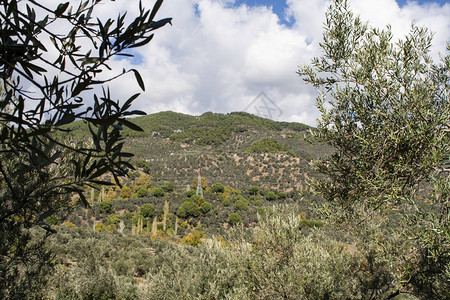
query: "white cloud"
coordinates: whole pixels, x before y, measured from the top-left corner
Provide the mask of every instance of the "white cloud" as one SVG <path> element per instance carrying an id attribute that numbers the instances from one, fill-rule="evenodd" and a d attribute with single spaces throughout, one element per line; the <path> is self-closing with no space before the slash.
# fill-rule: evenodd
<path id="1" fill-rule="evenodd" d="M 115 61 L 110 65 L 118 70 L 134 67 L 139 70 L 146 84 L 147 91 L 135 101 L 135 108 L 151 113 L 163 110 L 172 110 L 187 113 L 199 114 L 207 111 L 220 112 L 240 111 L 246 108 L 263 90 L 284 113 L 276 119 L 302 122 L 313 125 L 319 114 L 314 105 L 316 93 L 311 87 L 305 85 L 296 73 L 299 65 L 309 63 L 312 58 L 321 54 L 318 45 L 321 39 L 325 11 L 331 2 L 323 0 L 287 0 L 287 14 L 294 22 L 291 27 L 284 26 L 270 8 L 264 7 L 233 6 L 234 1 L 218 0 L 166 0 L 156 18 L 173 17 L 173 26 L 165 26 L 155 32 L 155 37 L 147 47 L 137 50 L 139 66 L 130 66 L 128 60 Z M 396 37 L 401 37 L 408 32 L 412 21 L 430 28 L 435 32 L 433 55 L 445 49 L 445 43 L 449 38 L 450 16 L 450 3 L 442 7 L 435 5 L 419 5 L 415 2 L 411 2 L 400 8 L 394 0 L 351 0 L 353 10 L 372 25 L 379 27 L 391 24 Z M 129 18 L 137 12 L 138 0 L 107 2 L 100 11 L 100 17 L 114 19 L 118 13 L 128 10 Z M 133 76 L 130 74 L 111 84 L 115 97 L 125 99 L 139 90 Z"/>
<path id="2" fill-rule="evenodd" d="M 154 112 L 162 108 L 173 109 L 184 112 L 198 114 L 206 111 L 225 112 L 242 110 L 255 99 L 259 92 L 263 91 L 282 109 L 283 114 L 279 119 L 304 122 L 313 125 L 319 115 L 314 106 L 315 91 L 304 84 L 296 73 L 298 65 L 309 63 L 312 57 L 320 55 L 318 44 L 321 38 L 325 12 L 331 1 L 287 0 L 288 8 L 287 15 L 296 20 L 292 27 L 286 27 L 268 7 L 244 7 L 232 8 L 229 1 L 185 0 L 183 1 L 167 1 L 159 14 L 160 17 L 174 16 L 174 26 L 165 28 L 158 32 L 154 44 L 149 47 L 147 54 L 154 58 L 147 59 L 144 73 L 149 87 L 149 92 L 138 102 L 140 107 L 149 112 Z M 414 2 L 400 8 L 394 0 L 361 0 L 351 1 L 351 5 L 358 14 L 375 26 L 384 26 L 390 22 L 396 36 L 400 37 L 408 32 L 413 19 L 419 24 L 426 25 L 437 33 L 435 39 L 436 49 L 443 50 L 448 37 L 449 21 L 444 17 L 449 15 L 449 5 L 440 8 L 432 5 L 420 6 Z M 164 63 L 158 63 L 161 59 Z"/>

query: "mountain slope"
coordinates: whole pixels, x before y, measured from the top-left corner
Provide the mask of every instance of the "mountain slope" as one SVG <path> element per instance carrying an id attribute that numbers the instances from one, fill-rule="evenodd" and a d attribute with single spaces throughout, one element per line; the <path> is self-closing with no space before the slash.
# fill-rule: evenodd
<path id="1" fill-rule="evenodd" d="M 312 128 L 306 125 L 298 123 L 278 122 L 243 113 L 218 114 L 206 113 L 198 117 L 170 112 L 164 112 L 133 119 L 134 123 L 144 129 L 144 133 L 137 134 L 126 131 L 128 135 L 127 149 L 136 155 L 136 160 L 142 160 L 147 162 L 155 181 L 170 181 L 179 186 L 186 186 L 191 184 L 199 170 L 209 183 L 219 182 L 244 190 L 253 185 L 289 192 L 305 190 L 306 182 L 312 173 L 309 163 L 312 159 L 330 152 L 330 148 L 325 145 L 312 144 L 305 140 Z M 275 150 L 262 147 L 267 140 L 278 144 L 282 150 Z M 253 151 L 255 144 L 260 151 Z"/>

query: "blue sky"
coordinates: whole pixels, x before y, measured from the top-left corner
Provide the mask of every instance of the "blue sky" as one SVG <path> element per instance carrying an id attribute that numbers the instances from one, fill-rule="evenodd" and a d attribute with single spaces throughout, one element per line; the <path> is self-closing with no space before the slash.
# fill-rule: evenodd
<path id="1" fill-rule="evenodd" d="M 254 6 L 263 5 L 268 7 L 272 7 L 274 13 L 275 13 L 281 18 L 279 19 L 283 19 L 285 16 L 284 12 L 287 7 L 286 2 L 285 0 L 236 0 L 235 2 L 235 6 L 242 5 L 240 4 L 245 4 L 249 6 Z"/>
<path id="2" fill-rule="evenodd" d="M 419 4 L 434 3 L 436 3 L 440 5 L 443 5 L 450 2 L 447 0 L 416 0 Z M 396 0 L 396 1 L 401 7 L 407 2 L 411 2 L 413 1 L 403 0 Z"/>
<path id="3" fill-rule="evenodd" d="M 244 4 L 250 6 L 263 6 L 272 7 L 273 12 L 277 14 L 280 18 L 280 22 L 286 25 L 291 26 L 295 20 L 288 19 L 285 12 L 288 7 L 286 1 L 287 0 L 234 0 L 234 6 L 238 6 Z M 436 4 L 443 5 L 450 2 L 450 0 L 395 0 L 400 7 L 404 7 L 408 2 L 416 2 L 420 5 L 427 4 L 432 4 L 432 3 Z"/>

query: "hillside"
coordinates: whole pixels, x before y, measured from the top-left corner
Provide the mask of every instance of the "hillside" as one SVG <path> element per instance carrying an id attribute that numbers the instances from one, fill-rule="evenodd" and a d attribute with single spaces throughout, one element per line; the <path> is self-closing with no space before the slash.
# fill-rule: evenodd
<path id="1" fill-rule="evenodd" d="M 195 249 L 212 241 L 232 251 L 227 245 L 245 247 L 247 242 L 241 242 L 241 238 L 252 240 L 253 231 L 261 226 L 261 216 L 271 215 L 275 207 L 283 205 L 302 218 L 301 227 L 305 235 L 311 228 L 324 226 L 309 206 L 319 198 L 311 193 L 307 183 L 308 179 L 315 176 L 309 164 L 314 158 L 332 151 L 328 146 L 309 143 L 306 139 L 311 128 L 302 124 L 271 121 L 244 113 L 219 114 L 207 113 L 199 117 L 170 112 L 162 112 L 133 119 L 134 123 L 143 128 L 144 132 L 134 133 L 126 130 L 126 149 L 136 155 L 132 161 L 137 168 L 121 178 L 122 185 L 86 187 L 86 195 L 92 207 L 86 208 L 75 203 L 69 215 L 53 215 L 45 220 L 59 231 L 52 239 L 50 246 L 54 251 L 60 264 L 64 266 L 52 280 L 50 294 L 56 293 L 56 299 L 62 295 L 89 294 L 91 290 L 124 294 L 119 297 L 149 298 L 144 291 L 154 281 L 149 278 L 161 267 L 159 262 L 180 260 L 179 251 L 187 251 L 187 261 L 196 261 Z M 71 127 L 73 137 L 79 139 L 87 136 L 88 132 L 81 122 L 75 122 Z M 91 282 L 86 276 L 100 277 L 101 285 L 93 287 L 84 286 L 84 282 Z M 200 170 L 203 196 L 196 195 L 198 172 Z M 95 271 L 85 275 L 83 270 L 95 264 Z M 172 299 L 169 295 L 159 297 L 154 295 L 150 299 Z M 234 239 L 232 235 L 235 229 L 243 231 Z M 233 257 L 243 252 L 236 247 L 236 253 L 230 252 Z M 81 280 L 66 280 L 67 276 L 73 276 Z M 105 282 L 113 282 L 114 286 L 104 285 Z M 103 180 L 113 180 L 107 176 Z"/>
<path id="2" fill-rule="evenodd" d="M 125 129 L 124 133 L 127 137 L 126 149 L 135 154 L 134 162 L 145 161 L 155 182 L 172 181 L 177 187 L 189 186 L 199 170 L 210 183 L 219 182 L 241 189 L 254 185 L 288 192 L 301 191 L 306 188 L 305 182 L 311 174 L 309 161 L 331 151 L 327 145 L 314 145 L 304 139 L 313 128 L 299 123 L 278 122 L 241 112 L 227 114 L 207 113 L 197 117 L 173 112 L 161 112 L 131 119 L 133 123 L 142 128 L 144 132 L 138 132 Z M 74 137 L 79 138 L 89 133 L 81 122 L 75 122 L 70 128 Z M 277 142 L 281 148 L 270 149 Z M 258 149 L 254 149 L 257 144 Z"/>
<path id="3" fill-rule="evenodd" d="M 295 191 L 302 191 L 305 187 L 305 181 L 311 171 L 308 163 L 317 156 L 328 152 L 329 148 L 323 145 L 319 147 L 310 143 L 304 139 L 308 134 L 310 127 L 297 123 L 277 122 L 242 113 L 234 113 L 226 115 L 207 113 L 199 117 L 195 117 L 168 112 L 133 119 L 135 123 L 143 128 L 148 136 L 129 136 L 127 146 L 129 151 L 136 155 L 136 161 L 141 160 L 146 161 L 155 180 L 170 181 L 179 186 L 189 185 L 199 170 L 210 183 L 219 182 L 241 189 L 254 185 L 288 192 Z M 252 145 L 268 139 L 278 142 L 286 151 L 261 147 L 256 151 L 252 151 Z"/>
<path id="4" fill-rule="evenodd" d="M 119 220 L 128 220 L 125 224 L 125 230 L 131 233 L 133 226 L 130 220 L 135 220 L 144 205 L 151 204 L 155 215 L 162 219 L 165 210 L 172 216 L 170 223 L 174 224 L 174 217 L 178 216 L 194 229 L 199 223 L 208 234 L 219 234 L 227 226 L 231 214 L 238 213 L 244 226 L 252 226 L 257 220 L 257 213 L 276 203 L 298 203 L 305 196 L 308 200 L 313 199 L 308 182 L 315 174 L 310 166 L 311 160 L 331 152 L 329 146 L 310 143 L 307 139 L 311 127 L 297 123 L 277 122 L 244 113 L 217 114 L 207 113 L 200 116 L 192 116 L 171 112 L 163 112 L 133 119 L 134 123 L 143 128 L 143 132 L 124 131 L 127 135 L 125 146 L 127 151 L 136 154 L 132 161 L 137 170 L 129 170 L 128 176 L 122 177 L 122 188 L 117 185 L 87 189 L 87 194 L 94 210 L 81 209 L 68 220 L 76 226 L 108 226 L 109 229 L 116 228 Z M 185 200 L 190 199 L 196 188 L 197 175 L 200 170 L 204 194 L 203 200 L 195 199 L 190 207 L 185 207 Z M 88 132 L 79 121 L 70 127 L 73 135 L 78 138 L 86 137 Z M 190 232 L 180 227 L 175 234 L 182 236 Z M 112 201 L 108 210 L 100 206 L 106 201 Z M 308 205 L 303 205 L 304 211 L 308 211 Z M 149 230 L 150 224 L 142 224 Z M 202 207 L 203 202 L 208 203 L 206 207 Z M 187 214 L 183 213 L 184 208 L 188 210 Z"/>

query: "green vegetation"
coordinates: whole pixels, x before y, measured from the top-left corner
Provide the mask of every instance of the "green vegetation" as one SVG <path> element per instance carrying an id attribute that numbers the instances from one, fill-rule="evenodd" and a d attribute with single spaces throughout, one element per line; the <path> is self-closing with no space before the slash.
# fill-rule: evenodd
<path id="1" fill-rule="evenodd" d="M 150 218 L 153 217 L 155 210 L 153 205 L 148 203 L 142 206 L 140 210 L 142 216 L 146 218 Z"/>
<path id="2" fill-rule="evenodd" d="M 211 203 L 207 202 L 205 202 L 201 204 L 201 211 L 204 213 L 206 213 L 210 211 L 212 207 Z"/>
<path id="3" fill-rule="evenodd" d="M 236 209 L 244 211 L 247 210 L 248 206 L 247 201 L 246 203 L 245 199 L 238 199 L 234 204 L 234 206 Z"/>
<path id="4" fill-rule="evenodd" d="M 134 118 L 133 123 L 142 128 L 143 132 L 136 132 L 125 129 L 124 133 L 131 137 L 146 137 L 153 135 L 169 138 L 174 141 L 198 145 L 213 145 L 218 146 L 230 138 L 232 134 L 245 132 L 251 129 L 256 128 L 280 132 L 282 130 L 289 129 L 296 132 L 301 132 L 309 130 L 309 126 L 299 123 L 277 122 L 242 112 L 237 112 L 226 114 L 213 113 L 209 112 L 197 117 L 168 111 L 157 113 L 152 115 Z M 75 122 L 70 127 L 76 135 L 80 137 L 85 135 L 88 131 L 84 124 Z"/>
<path id="5" fill-rule="evenodd" d="M 251 195 L 256 195 L 258 193 L 259 189 L 259 188 L 255 186 L 251 186 L 248 190 Z"/>
<path id="6" fill-rule="evenodd" d="M 130 109 L 133 102 L 140 94 L 130 95 L 129 99 L 112 99 L 107 84 L 127 74 L 135 75 L 137 86 L 145 90 L 144 83 L 138 70 L 126 68 L 114 69 L 107 65 L 132 48 L 148 44 L 153 36 L 153 31 L 171 22 L 169 18 L 156 21 L 155 16 L 161 5 L 161 0 L 150 10 L 142 8 L 136 11 L 135 17 L 125 19 L 123 12 L 116 18 L 94 18 L 101 5 L 99 1 L 86 0 L 79 3 L 68 2 L 64 3 L 54 2 L 43 5 L 37 1 L 1 0 L 0 37 L 0 133 L 0 248 L 0 299 L 10 299 L 41 298 L 41 290 L 54 263 L 50 252 L 44 248 L 45 239 L 55 231 L 45 220 L 53 215 L 72 210 L 74 197 L 78 198 L 78 204 L 89 205 L 84 193 L 85 186 L 102 184 L 102 175 L 111 174 L 118 183 L 118 176 L 133 168 L 128 161 L 134 155 L 123 150 L 123 128 L 133 131 L 142 130 L 126 118 L 133 115 L 141 115 L 146 113 Z M 89 129 L 81 139 L 74 138 L 70 131 L 66 130 L 75 121 Z M 109 72 L 97 75 L 107 68 Z M 62 31 L 58 28 L 68 28 Z"/>
<path id="7" fill-rule="evenodd" d="M 163 197 L 165 194 L 164 190 L 161 188 L 158 187 L 153 189 L 152 188 L 152 192 L 153 196 L 158 197 Z"/>
<path id="8" fill-rule="evenodd" d="M 200 214 L 200 208 L 197 203 L 195 203 L 192 201 L 185 201 L 180 208 L 177 213 L 178 216 L 183 218 L 184 217 L 198 217 Z M 180 210 L 181 208 L 181 212 Z"/>
<path id="9" fill-rule="evenodd" d="M 212 192 L 217 193 L 223 193 L 225 190 L 225 188 L 223 184 L 221 183 L 216 183 L 211 186 L 211 188 Z"/>
<path id="10" fill-rule="evenodd" d="M 126 176 L 116 178 L 106 173 L 95 181 L 80 185 L 91 207 L 81 205 L 83 201 L 69 194 L 59 199 L 61 207 L 56 206 L 27 221 L 28 214 L 12 217 L 11 222 L 28 221 L 22 225 L 40 224 L 56 234 L 48 235 L 36 226 L 16 232 L 6 232 L 0 250 L 10 256 L 0 256 L 0 285 L 4 299 L 397 299 L 405 294 L 414 299 L 450 299 L 448 201 L 450 193 L 448 170 L 449 149 L 448 130 L 449 106 L 447 95 L 450 60 L 447 56 L 443 65 L 435 65 L 425 55 L 429 39 L 426 31 L 413 27 L 412 34 L 403 42 L 391 44 L 389 31 L 373 30 L 354 17 L 343 0 L 335 0 L 328 12 L 324 40 L 324 57 L 313 60 L 313 67 L 302 67 L 300 74 L 330 98 L 318 98 L 323 117 L 318 129 L 309 135 L 302 124 L 273 122 L 244 113 L 218 114 L 207 113 L 198 117 L 166 112 L 134 119 L 138 125 L 154 131 L 135 134 L 127 131 L 126 153 L 136 153 L 135 170 L 127 169 Z M 16 179 L 15 184 L 40 188 L 44 181 L 33 173 Z M 196 195 L 198 169 L 202 175 L 203 196 Z M 91 134 L 80 126 L 79 139 Z M 13 157 L 11 161 L 1 160 L 1 164 L 18 163 Z M 84 162 L 71 155 L 63 158 Z"/>
<path id="11" fill-rule="evenodd" d="M 266 200 L 271 201 L 275 200 L 277 197 L 275 193 L 271 191 L 267 192 L 267 193 L 265 197 L 266 197 Z"/>
<path id="12" fill-rule="evenodd" d="M 100 201 L 99 206 L 100 212 L 106 213 L 110 213 L 112 211 L 113 205 L 111 200 L 106 200 L 101 202 Z"/>
<path id="13" fill-rule="evenodd" d="M 169 193 L 174 191 L 174 187 L 173 183 L 169 182 L 165 182 L 161 187 L 162 188 L 164 192 L 168 192 Z"/>
<path id="14" fill-rule="evenodd" d="M 253 153 L 269 153 L 286 152 L 291 153 L 288 146 L 282 144 L 276 140 L 272 138 L 266 138 L 252 144 L 252 146 L 247 149 L 248 152 Z"/>
<path id="15" fill-rule="evenodd" d="M 137 196 L 141 198 L 144 197 L 148 196 L 150 193 L 148 189 L 143 188 L 139 188 L 139 190 L 137 192 Z"/>
<path id="16" fill-rule="evenodd" d="M 450 103 L 449 98 L 450 58 L 448 54 L 437 64 L 428 56 L 433 34 L 427 29 L 412 25 L 410 32 L 402 41 L 394 42 L 390 26 L 383 30 L 369 27 L 350 11 L 346 1 L 337 0 L 328 12 L 322 47 L 324 56 L 313 60 L 312 67 L 305 66 L 299 72 L 306 81 L 320 90 L 317 105 L 322 115 L 315 137 L 332 145 L 336 149 L 334 154 L 316 161 L 316 170 L 326 176 L 317 181 L 315 188 L 326 199 L 321 209 L 328 222 L 343 230 L 348 229 L 359 243 L 367 241 L 360 251 L 365 260 L 385 266 L 376 276 L 385 277 L 384 292 L 380 291 L 379 297 L 389 297 L 390 289 L 397 291 L 399 286 L 405 285 L 423 298 L 443 299 L 450 297 L 450 234 L 449 227 L 450 171 L 445 165 L 449 163 L 450 149 Z"/>
<path id="17" fill-rule="evenodd" d="M 242 220 L 241 216 L 237 213 L 232 213 L 229 217 L 228 221 L 231 225 L 235 225 L 242 222 Z"/>

